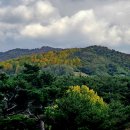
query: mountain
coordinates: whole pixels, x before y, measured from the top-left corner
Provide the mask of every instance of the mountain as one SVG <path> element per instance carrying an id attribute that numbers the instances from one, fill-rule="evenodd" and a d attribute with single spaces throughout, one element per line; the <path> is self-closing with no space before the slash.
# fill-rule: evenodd
<path id="1" fill-rule="evenodd" d="M 106 47 L 98 46 L 91 46 L 89 47 L 81 49 L 78 53 L 78 56 L 81 60 L 83 62 L 83 66 L 81 67 L 81 71 L 86 72 L 90 72 L 90 74 L 103 75 L 130 75 L 130 55 L 128 54 L 123 53 L 113 50 L 110 49 Z"/>
<path id="2" fill-rule="evenodd" d="M 106 47 L 98 46 L 89 46 L 91 47 L 81 48 L 65 49 L 63 50 L 55 51 L 55 49 L 45 53 L 36 54 L 30 53 L 33 55 L 25 56 L 3 62 L 0 63 L 0 65 L 4 66 L 5 70 L 9 70 L 8 71 L 17 73 L 20 69 L 21 70 L 24 64 L 25 63 L 36 64 L 43 68 L 45 70 L 50 71 L 57 74 L 65 74 L 86 75 L 84 76 L 93 75 L 103 75 L 101 76 L 113 75 L 130 76 L 130 55 L 113 50 L 110 49 Z"/>
<path id="3" fill-rule="evenodd" d="M 21 57 L 21 56 L 34 54 L 48 52 L 48 51 L 57 50 L 55 51 L 60 50 L 62 49 L 58 48 L 54 48 L 46 46 L 42 46 L 44 47 L 33 49 L 21 49 L 19 48 L 11 50 L 4 52 L 0 52 L 0 61 L 3 61 L 15 58 Z"/>

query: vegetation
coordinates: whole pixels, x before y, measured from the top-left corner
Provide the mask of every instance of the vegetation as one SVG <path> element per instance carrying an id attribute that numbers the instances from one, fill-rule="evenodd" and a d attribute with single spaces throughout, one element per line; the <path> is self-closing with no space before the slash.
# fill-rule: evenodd
<path id="1" fill-rule="evenodd" d="M 112 50 L 109 49 L 105 47 L 95 46 L 90 46 L 92 47 L 69 49 L 61 50 L 55 51 L 57 50 L 46 52 L 48 53 L 33 54 L 28 56 L 24 56 L 16 59 L 11 59 L 7 61 L 1 62 L 0 65 L 3 66 L 5 71 L 11 74 L 17 73 L 21 71 L 23 69 L 24 63 L 35 64 L 42 68 L 43 69 L 57 74 L 58 75 L 63 75 L 68 73 L 70 75 L 89 75 L 116 76 L 130 76 L 130 56 L 127 54 L 122 53 Z"/>
<path id="2" fill-rule="evenodd" d="M 57 129 L 70 130 L 74 129 L 77 130 L 93 130 L 97 129 L 104 130 L 122 130 L 130 127 L 129 120 L 130 122 L 130 108 L 129 104 L 130 102 L 129 98 L 130 92 L 130 77 L 117 77 L 113 76 L 107 77 L 92 76 L 86 77 L 82 76 L 64 75 L 60 76 L 54 75 L 46 71 L 40 69 L 38 66 L 29 64 L 24 64 L 24 69 L 17 74 L 13 75 L 9 75 L 4 72 L 1 67 L 0 80 L 0 128 L 2 130 L 31 130 L 40 130 L 40 121 L 44 121 L 46 130 L 53 130 Z"/>
<path id="3" fill-rule="evenodd" d="M 0 52 L 0 61 L 3 61 L 11 59 L 16 58 L 27 55 L 36 54 L 44 53 L 50 51 L 57 51 L 62 49 L 58 48 L 54 48 L 46 46 L 42 46 L 44 47 L 33 49 L 21 49 L 19 48 L 11 50 L 4 52 Z"/>
<path id="4" fill-rule="evenodd" d="M 61 99 L 57 100 L 53 106 L 50 106 L 45 109 L 45 114 L 49 120 L 48 119 L 48 124 L 50 124 L 54 130 L 59 129 L 67 130 L 67 129 L 71 130 L 82 129 L 87 129 L 85 130 L 92 129 L 100 129 L 103 127 L 101 126 L 104 121 L 106 112 L 107 112 L 108 108 L 107 104 L 103 102 L 103 99 L 98 96 L 93 90 L 88 90 L 90 89 L 86 86 L 73 86 L 68 89 L 66 93 Z"/>
<path id="5" fill-rule="evenodd" d="M 127 67 L 125 66 L 129 64 L 129 58 L 127 55 L 100 47 L 98 48 L 94 46 L 89 48 L 81 49 L 71 49 L 63 50 L 59 52 L 53 51 L 47 53 L 28 56 L 3 62 L 1 62 L 0 71 L 0 130 L 43 130 L 43 126 L 47 130 L 96 130 L 125 130 L 130 128 L 130 81 L 128 65 Z M 116 56 L 119 56 L 123 62 L 117 61 Z M 108 64 L 110 72 L 108 73 L 107 67 L 102 68 Z M 101 60 L 103 64 L 101 69 Z M 127 56 L 128 60 L 124 60 Z M 96 68 L 95 71 L 92 69 Z"/>

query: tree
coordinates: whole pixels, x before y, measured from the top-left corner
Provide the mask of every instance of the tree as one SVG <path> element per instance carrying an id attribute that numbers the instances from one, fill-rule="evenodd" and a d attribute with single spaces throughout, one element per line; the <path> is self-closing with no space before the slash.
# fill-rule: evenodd
<path id="1" fill-rule="evenodd" d="M 32 74 L 36 75 L 35 74 L 36 71 L 38 74 L 38 70 L 36 69 L 34 69 L 34 71 L 32 71 L 27 70 L 27 72 L 21 74 L 22 76 L 5 76 L 7 75 L 2 73 L 0 76 L 0 128 L 1 130 L 3 129 L 7 130 L 8 129 L 12 130 L 16 129 L 21 130 L 30 129 L 29 123 L 32 121 L 34 124 L 34 130 L 36 130 L 36 124 L 42 124 L 38 126 L 40 127 L 41 125 L 41 130 L 44 130 L 43 124 L 44 124 L 42 116 L 41 116 L 43 112 L 43 101 L 44 103 L 43 95 L 42 91 L 39 90 L 35 87 L 31 85 L 30 81 L 22 79 L 22 77 L 27 76 L 27 77 Z M 15 125 L 10 127 L 9 126 L 7 126 L 11 123 Z M 2 125 L 7 123 L 8 125 L 4 125 L 6 126 Z M 34 77 L 34 81 L 36 78 L 38 77 Z M 23 126 L 18 126 L 17 124 L 21 125 Z M 37 122 L 38 123 L 34 123 L 35 122 L 33 121 Z M 32 70 L 33 70 L 33 68 L 31 69 Z M 26 127 L 28 127 L 29 125 L 29 128 Z"/>
<path id="2" fill-rule="evenodd" d="M 130 128 L 130 124 L 129 123 L 130 119 L 129 114 L 130 116 L 130 106 L 126 106 L 121 103 L 122 102 L 116 101 L 113 100 L 109 105 L 108 113 L 108 117 L 106 119 L 104 123 L 104 130 L 125 130 L 126 128 Z"/>
<path id="3" fill-rule="evenodd" d="M 65 95 L 63 98 L 56 100 L 55 104 L 52 106 L 47 107 L 45 111 L 46 121 L 46 122 L 52 126 L 52 130 L 58 129 L 67 130 L 65 129 L 72 130 L 96 130 L 94 129 L 100 130 L 102 129 L 102 125 L 104 122 L 108 108 L 108 105 L 104 102 L 102 98 L 101 98 L 92 90 L 91 90 L 86 86 L 71 86 L 67 91 Z"/>
<path id="4" fill-rule="evenodd" d="M 26 80 L 26 81 L 31 83 L 33 86 L 37 86 L 38 84 L 38 77 L 40 68 L 36 65 L 30 64 L 25 63 L 24 66 L 24 68 L 22 74 L 22 78 Z"/>

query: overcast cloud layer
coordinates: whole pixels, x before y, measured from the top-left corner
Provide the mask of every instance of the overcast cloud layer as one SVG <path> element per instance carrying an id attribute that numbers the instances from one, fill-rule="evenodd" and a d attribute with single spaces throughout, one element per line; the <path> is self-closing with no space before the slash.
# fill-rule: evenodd
<path id="1" fill-rule="evenodd" d="M 0 0 L 0 51 L 3 51 L 15 48 L 34 48 L 44 46 L 60 47 L 64 48 L 75 47 L 84 47 L 92 45 L 100 45 L 115 49 L 123 52 L 130 53 L 130 0 Z"/>

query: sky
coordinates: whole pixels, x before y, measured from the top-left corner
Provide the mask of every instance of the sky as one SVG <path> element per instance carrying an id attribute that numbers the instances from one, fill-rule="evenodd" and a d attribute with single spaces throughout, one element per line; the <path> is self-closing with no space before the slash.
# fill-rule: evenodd
<path id="1" fill-rule="evenodd" d="M 16 48 L 38 48 L 43 46 L 47 46 L 63 48 L 80 47 L 85 47 L 93 45 L 99 45 L 104 46 L 123 52 L 130 54 L 130 0 L 0 0 L 0 51 L 5 51 Z"/>

